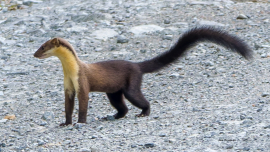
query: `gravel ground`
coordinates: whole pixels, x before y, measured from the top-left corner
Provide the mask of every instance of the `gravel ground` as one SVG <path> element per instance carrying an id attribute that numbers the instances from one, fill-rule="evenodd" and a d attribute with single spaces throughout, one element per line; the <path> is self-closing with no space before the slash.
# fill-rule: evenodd
<path id="1" fill-rule="evenodd" d="M 269 27 L 270 13 L 270 1 L 236 2 L 228 0 L 195 1 L 181 0 L 134 0 L 130 1 L 114 0 L 79 0 L 75 1 L 63 0 L 47 0 L 42 2 L 38 1 L 22 1 L 25 6 L 30 5 L 24 9 L 12 11 L 2 9 L 0 15 L 0 151 L 158 151 L 198 151 L 203 152 L 226 151 L 269 151 L 270 147 L 270 51 Z M 33 57 L 33 53 L 38 49 L 41 44 L 53 37 L 62 37 L 68 40 L 75 48 L 80 59 L 89 63 L 113 59 L 121 59 L 133 61 L 142 61 L 153 57 L 170 48 L 181 34 L 188 29 L 199 25 L 210 25 L 219 27 L 242 38 L 253 48 L 255 56 L 254 61 L 248 61 L 236 54 L 216 45 L 209 43 L 200 44 L 190 50 L 186 57 L 179 60 L 171 66 L 156 73 L 145 75 L 142 87 L 143 92 L 151 104 L 151 116 L 142 118 L 134 118 L 141 111 L 128 102 L 129 112 L 125 118 L 119 120 L 101 121 L 101 117 L 116 113 L 110 104 L 104 93 L 89 93 L 90 98 L 87 124 L 78 124 L 74 126 L 59 127 L 59 123 L 65 122 L 64 111 L 63 73 L 60 61 L 54 57 L 43 60 L 39 60 Z M 73 121 L 77 122 L 78 104 L 76 99 Z"/>

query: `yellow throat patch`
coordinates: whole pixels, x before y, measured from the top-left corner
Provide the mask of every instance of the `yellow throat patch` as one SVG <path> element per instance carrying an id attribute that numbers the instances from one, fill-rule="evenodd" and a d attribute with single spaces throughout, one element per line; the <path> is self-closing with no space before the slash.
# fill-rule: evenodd
<path id="1" fill-rule="evenodd" d="M 67 91 L 70 96 L 75 89 L 76 93 L 77 94 L 79 90 L 79 86 L 78 79 L 79 78 L 78 74 L 79 70 L 79 66 L 77 62 L 77 60 L 72 52 L 66 48 L 62 46 L 58 47 L 59 48 L 54 49 L 53 54 L 59 58 L 61 62 L 63 67 L 64 79 L 64 85 L 65 91 Z"/>

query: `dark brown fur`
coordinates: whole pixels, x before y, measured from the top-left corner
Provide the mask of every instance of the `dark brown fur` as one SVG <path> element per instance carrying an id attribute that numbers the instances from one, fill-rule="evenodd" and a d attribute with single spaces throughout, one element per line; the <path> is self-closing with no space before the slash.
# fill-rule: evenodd
<path id="1" fill-rule="evenodd" d="M 79 89 L 77 95 L 79 102 L 79 123 L 85 123 L 86 121 L 88 102 L 88 93 L 93 91 L 106 92 L 112 106 L 118 111 L 114 116 L 116 119 L 124 117 L 128 111 L 128 109 L 124 101 L 123 96 L 127 99 L 134 105 L 143 110 L 138 116 L 148 116 L 150 113 L 150 104 L 144 97 L 141 91 L 141 87 L 142 77 L 144 73 L 154 72 L 170 64 L 180 57 L 191 47 L 195 45 L 199 42 L 209 41 L 223 46 L 242 55 L 244 58 L 252 58 L 252 52 L 248 45 L 238 38 L 220 30 L 208 27 L 203 27 L 201 28 L 195 28 L 185 33 L 178 41 L 174 47 L 160 55 L 152 59 L 137 63 L 120 60 L 99 62 L 91 64 L 86 64 L 79 60 L 74 49 L 72 47 L 68 42 L 60 38 L 50 40 L 42 45 L 43 48 L 51 49 L 54 46 L 60 45 L 66 47 L 73 54 L 77 61 L 79 67 L 78 76 Z M 72 118 L 71 118 L 74 105 L 75 89 L 65 90 L 65 101 L 66 121 L 63 125 L 67 125 L 72 123 Z M 41 57 L 44 52 L 41 48 L 33 55 L 36 57 Z"/>

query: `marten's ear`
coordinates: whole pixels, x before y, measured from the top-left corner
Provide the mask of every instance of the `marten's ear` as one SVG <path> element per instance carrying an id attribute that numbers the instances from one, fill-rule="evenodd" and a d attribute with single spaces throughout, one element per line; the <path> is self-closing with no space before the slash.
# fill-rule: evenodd
<path id="1" fill-rule="evenodd" d="M 61 46 L 60 45 L 58 38 L 55 38 L 51 40 L 51 43 L 57 47 Z"/>

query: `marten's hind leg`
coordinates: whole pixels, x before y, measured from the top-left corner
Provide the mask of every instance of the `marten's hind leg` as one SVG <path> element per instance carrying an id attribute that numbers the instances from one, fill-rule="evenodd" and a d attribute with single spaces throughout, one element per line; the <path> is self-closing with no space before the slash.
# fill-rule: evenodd
<path id="1" fill-rule="evenodd" d="M 142 111 L 142 112 L 136 116 L 140 117 L 149 116 L 150 112 L 150 105 L 148 101 L 145 98 L 142 93 L 140 89 L 141 83 L 141 81 L 142 77 L 137 75 L 132 78 L 131 77 L 131 81 L 129 85 L 123 92 L 124 92 L 124 96 L 135 106 L 143 110 Z"/>
<path id="2" fill-rule="evenodd" d="M 128 111 L 128 109 L 123 99 L 123 93 L 120 89 L 120 91 L 113 93 L 107 93 L 107 95 L 109 99 L 112 106 L 117 109 L 118 112 L 114 115 L 115 119 L 118 119 L 124 117 Z"/>

